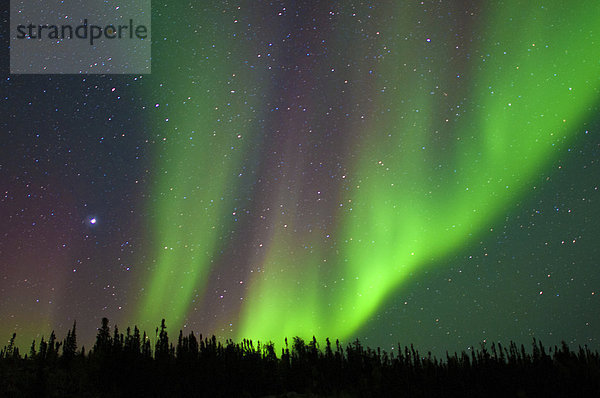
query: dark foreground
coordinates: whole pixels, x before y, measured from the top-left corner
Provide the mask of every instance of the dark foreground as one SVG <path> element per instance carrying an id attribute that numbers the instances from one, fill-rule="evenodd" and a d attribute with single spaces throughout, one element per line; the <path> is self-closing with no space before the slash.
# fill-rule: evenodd
<path id="1" fill-rule="evenodd" d="M 64 340 L 58 341 L 53 332 L 47 341 L 33 342 L 29 354 L 22 356 L 13 341 L 0 352 L 0 397 L 261 397 L 269 396 L 336 397 L 537 397 L 600 396 L 600 355 L 582 346 L 573 352 L 566 344 L 547 348 L 534 339 L 530 349 L 512 343 L 507 346 L 495 344 L 459 354 L 448 355 L 442 359 L 422 354 L 407 346 L 395 355 L 364 347 L 357 341 L 345 347 L 327 340 L 321 348 L 315 339 L 307 343 L 296 337 L 277 356 L 273 344 L 261 344 L 246 340 L 237 344 L 229 340 L 224 345 L 214 339 L 180 333 L 176 343 L 171 343 L 163 321 L 153 348 L 148 337 L 136 328 L 120 333 L 118 329 L 110 330 L 108 320 L 104 319 L 92 350 L 78 349 L 75 325 Z"/>

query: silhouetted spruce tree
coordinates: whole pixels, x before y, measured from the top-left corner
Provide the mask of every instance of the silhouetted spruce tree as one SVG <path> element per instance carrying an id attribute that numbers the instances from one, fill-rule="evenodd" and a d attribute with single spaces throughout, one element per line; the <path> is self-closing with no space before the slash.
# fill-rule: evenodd
<path id="1" fill-rule="evenodd" d="M 35 345 L 35 338 L 32 342 L 29 353 L 29 358 L 34 359 L 37 355 L 37 353 Z"/>
<path id="2" fill-rule="evenodd" d="M 112 343 L 110 333 L 109 322 L 108 318 L 104 317 L 101 322 L 101 326 L 98 330 L 96 341 L 94 345 L 93 352 L 96 354 L 104 355 L 108 355 L 111 353 Z"/>
<path id="3" fill-rule="evenodd" d="M 190 359 L 196 359 L 198 355 L 199 346 L 198 341 L 195 336 L 193 330 L 188 337 L 188 342 L 189 346 L 188 350 Z"/>
<path id="4" fill-rule="evenodd" d="M 41 360 L 45 360 L 46 358 L 47 353 L 48 349 L 48 345 L 43 336 L 42 335 L 40 342 L 37 356 L 36 357 Z"/>
<path id="5" fill-rule="evenodd" d="M 315 361 L 317 360 L 319 351 L 319 347 L 315 336 L 313 336 L 312 341 L 308 343 L 307 350 L 308 351 L 309 359 Z"/>
<path id="6" fill-rule="evenodd" d="M 176 348 L 176 354 L 177 358 L 180 358 L 184 356 L 184 341 L 183 332 L 181 329 L 178 338 L 178 342 Z"/>
<path id="7" fill-rule="evenodd" d="M 151 347 L 150 340 L 145 331 L 143 332 L 142 345 L 142 356 L 145 358 L 151 358 L 152 356 L 152 352 Z"/>
<path id="8" fill-rule="evenodd" d="M 160 362 L 168 359 L 169 355 L 169 343 L 168 334 L 166 328 L 165 319 L 162 319 L 157 341 L 155 345 L 155 359 Z"/>
<path id="9" fill-rule="evenodd" d="M 112 351 L 115 355 L 119 355 L 123 350 L 123 335 L 119 334 L 119 330 L 117 325 L 115 325 L 114 330 L 112 341 Z"/>
<path id="10" fill-rule="evenodd" d="M 0 359 L 16 359 L 20 358 L 19 350 L 18 347 L 15 347 L 16 333 L 14 333 L 9 341 L 9 342 L 8 346 L 6 346 L 1 350 L 0 351 Z"/>
<path id="11" fill-rule="evenodd" d="M 76 326 L 76 322 L 74 321 L 72 329 L 68 331 L 67 336 L 63 343 L 62 356 L 63 360 L 67 362 L 74 358 L 76 354 L 77 348 Z"/>
<path id="12" fill-rule="evenodd" d="M 48 347 L 46 355 L 46 359 L 50 361 L 55 361 L 58 357 L 59 349 L 61 345 L 62 344 L 58 342 L 54 331 L 52 331 L 48 342 Z"/>
<path id="13" fill-rule="evenodd" d="M 275 351 L 275 347 L 273 342 L 269 342 L 263 345 L 263 359 L 267 360 L 269 362 L 273 362 L 277 360 L 277 356 Z"/>
<path id="14" fill-rule="evenodd" d="M 293 337 L 292 356 L 297 358 L 299 359 L 303 359 L 305 358 L 306 350 L 306 346 L 304 341 L 301 337 L 297 336 Z"/>
<path id="15" fill-rule="evenodd" d="M 326 342 L 325 355 L 326 359 L 330 360 L 331 359 L 333 358 L 333 353 L 331 347 L 331 343 L 329 338 L 326 338 Z"/>
<path id="16" fill-rule="evenodd" d="M 132 341 L 131 328 L 127 327 L 124 339 L 123 348 L 123 350 L 126 354 L 131 355 L 132 351 Z"/>
<path id="17" fill-rule="evenodd" d="M 141 351 L 141 339 L 139 330 L 136 325 L 134 328 L 133 334 L 131 333 L 131 329 L 132 328 L 128 327 L 123 341 L 122 348 L 124 353 L 129 360 L 132 360 L 140 355 Z"/>

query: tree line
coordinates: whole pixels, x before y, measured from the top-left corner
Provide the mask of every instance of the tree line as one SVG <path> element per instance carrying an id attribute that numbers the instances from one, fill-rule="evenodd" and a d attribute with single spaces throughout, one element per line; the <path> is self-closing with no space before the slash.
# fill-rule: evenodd
<path id="1" fill-rule="evenodd" d="M 122 333 L 117 326 L 111 329 L 107 318 L 102 318 L 93 348 L 78 347 L 75 322 L 64 339 L 59 340 L 53 331 L 47 340 L 34 341 L 28 353 L 22 356 L 15 344 L 16 333 L 0 351 L 0 396 L 35 397 L 162 397 L 166 396 L 247 397 L 282 396 L 291 392 L 312 397 L 440 397 L 520 396 L 529 397 L 599 396 L 600 392 L 600 355 L 584 346 L 572 351 L 564 341 L 560 346 L 546 347 L 534 338 L 530 349 L 512 342 L 508 344 L 482 344 L 479 348 L 438 358 L 429 353 L 422 355 L 412 346 L 399 346 L 396 354 L 363 346 L 358 340 L 344 346 L 337 339 L 334 344 L 327 338 L 322 346 L 316 338 L 306 341 L 299 337 L 287 340 L 278 355 L 272 342 L 263 343 L 245 339 L 238 343 L 231 340 L 220 342 L 215 338 L 180 331 L 177 339 L 170 339 L 164 319 L 156 332 L 155 343 L 135 326 Z"/>

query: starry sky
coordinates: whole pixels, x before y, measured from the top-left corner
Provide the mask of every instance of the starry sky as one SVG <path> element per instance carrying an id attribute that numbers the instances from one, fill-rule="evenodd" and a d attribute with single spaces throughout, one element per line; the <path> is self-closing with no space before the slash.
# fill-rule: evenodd
<path id="1" fill-rule="evenodd" d="M 3 56 L 0 61 L 0 331 L 7 341 L 15 331 L 23 347 L 54 329 L 60 337 L 77 320 L 79 342 L 90 345 L 103 316 L 122 328 L 136 324 L 151 333 L 164 317 L 172 335 L 180 328 L 222 338 L 272 340 L 279 344 L 285 336 L 355 339 L 390 351 L 398 342 L 440 354 L 491 341 L 528 343 L 535 336 L 547 345 L 564 341 L 600 349 L 600 118 L 598 114 L 600 79 L 600 6 L 599 2 L 441 1 L 322 2 L 294 1 L 152 2 L 152 75 L 9 75 L 8 10 L 2 9 Z"/>

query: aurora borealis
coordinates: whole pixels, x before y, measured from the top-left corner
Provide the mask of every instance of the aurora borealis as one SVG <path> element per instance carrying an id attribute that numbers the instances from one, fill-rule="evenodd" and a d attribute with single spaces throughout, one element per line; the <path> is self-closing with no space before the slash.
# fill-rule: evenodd
<path id="1" fill-rule="evenodd" d="M 8 75 L 5 60 L 2 84 L 2 239 L 0 243 L 0 320 L 7 339 L 12 330 L 27 337 L 69 328 L 73 319 L 92 332 L 104 315 L 120 326 L 137 324 L 151 333 L 164 317 L 171 333 L 181 328 L 224 338 L 282 341 L 285 336 L 351 339 L 358 337 L 382 348 L 413 342 L 429 351 L 458 350 L 486 339 L 528 341 L 533 335 L 550 344 L 562 340 L 599 347 L 598 196 L 600 149 L 598 107 L 600 80 L 600 5 L 590 0 L 571 4 L 563 2 L 373 2 L 329 4 L 257 1 L 236 3 L 152 2 L 152 75 L 98 76 Z"/>

